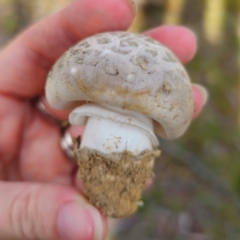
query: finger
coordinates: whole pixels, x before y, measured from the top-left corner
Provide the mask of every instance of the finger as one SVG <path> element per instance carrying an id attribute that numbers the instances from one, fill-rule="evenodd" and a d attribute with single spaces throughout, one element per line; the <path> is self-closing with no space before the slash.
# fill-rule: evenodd
<path id="1" fill-rule="evenodd" d="M 33 108 L 30 103 L 23 102 L 9 98 L 4 97 L 0 95 L 1 108 L 0 115 L 1 122 L 0 127 L 1 132 L 0 139 L 0 162 L 5 165 L 4 175 L 5 179 L 13 181 L 19 180 L 36 181 L 48 181 L 61 183 L 71 185 L 74 179 L 72 173 L 76 165 L 74 162 L 68 160 L 60 145 L 61 134 L 59 125 L 55 121 L 51 121 L 40 113 L 38 110 Z"/>
<path id="2" fill-rule="evenodd" d="M 106 220 L 99 212 L 99 211 L 89 204 L 73 189 L 64 187 L 59 185 L 19 183 L 10 183 L 0 182 L 0 214 L 2 221 L 0 221 L 0 239 L 9 239 L 13 240 L 18 239 L 44 239 L 53 240 L 64 239 L 73 240 L 77 239 L 90 240 L 104 239 L 107 231 L 107 225 Z"/>
<path id="3" fill-rule="evenodd" d="M 194 111 L 193 118 L 195 118 L 199 115 L 202 110 L 204 106 L 207 102 L 208 98 L 208 94 L 205 88 L 198 84 L 194 84 L 193 83 L 192 88 L 194 99 Z"/>
<path id="4" fill-rule="evenodd" d="M 73 171 L 74 165 L 71 161 L 69 161 L 60 146 L 60 142 L 61 136 L 59 126 L 45 117 L 41 115 L 41 113 L 36 110 L 34 110 L 31 117 L 26 124 L 26 127 L 23 132 L 21 148 L 19 155 L 19 167 L 23 180 L 30 181 L 45 181 L 60 182 L 66 184 L 71 184 L 72 180 L 71 172 Z"/>
<path id="5" fill-rule="evenodd" d="M 160 42 L 169 48 L 179 59 L 182 63 L 186 63 L 190 61 L 192 59 L 196 52 L 197 48 L 197 43 L 196 38 L 193 32 L 188 29 L 184 27 L 178 26 L 163 26 L 156 28 L 149 31 L 145 32 L 145 35 L 151 36 L 151 37 Z"/>
<path id="6" fill-rule="evenodd" d="M 9 98 L 5 96 L 0 96 L 0 133 L 1 131 L 0 138 L 0 161 L 7 162 L 17 157 L 18 152 L 22 135 L 22 127 L 25 124 L 24 119 L 29 109 L 29 106 L 23 102 L 13 98 Z"/>
<path id="7" fill-rule="evenodd" d="M 38 181 L 53 182 L 62 183 L 70 185 L 74 185 L 75 179 L 75 170 L 77 166 L 77 161 L 71 161 L 64 152 L 60 144 L 60 140 L 62 137 L 60 134 L 59 127 L 52 124 L 46 119 L 38 113 L 36 115 L 28 125 L 28 128 L 25 130 L 23 140 L 22 147 L 21 151 L 19 155 L 20 160 L 19 167 L 21 174 L 23 180 L 30 181 Z M 84 127 L 80 126 L 71 126 L 67 130 L 70 134 L 72 138 L 75 138 L 83 135 Z"/>
<path id="8" fill-rule="evenodd" d="M 7 180 L 23 180 L 50 181 L 59 182 L 67 184 L 71 184 L 71 172 L 74 166 L 67 158 L 60 147 L 60 140 L 61 136 L 60 131 L 60 127 L 54 122 L 52 122 L 31 106 L 29 102 L 3 96 L 0 95 L 1 108 L 0 115 L 0 129 L 1 133 L 0 138 L 0 162 L 5 165 L 4 175 Z"/>
<path id="9" fill-rule="evenodd" d="M 71 125 L 68 129 L 68 131 L 72 137 L 73 138 L 75 138 L 79 136 L 82 136 L 84 132 L 85 128 L 84 126 L 76 125 Z"/>
<path id="10" fill-rule="evenodd" d="M 36 24 L 21 35 L 2 52 L 0 59 L 0 91 L 6 93 L 27 97 L 31 97 L 43 92 L 47 74 L 55 61 L 71 46 L 82 39 L 99 32 L 119 30 L 126 30 L 130 25 L 134 16 L 134 11 L 132 7 L 131 0 L 78 0 L 73 2 L 70 6 L 58 13 Z"/>

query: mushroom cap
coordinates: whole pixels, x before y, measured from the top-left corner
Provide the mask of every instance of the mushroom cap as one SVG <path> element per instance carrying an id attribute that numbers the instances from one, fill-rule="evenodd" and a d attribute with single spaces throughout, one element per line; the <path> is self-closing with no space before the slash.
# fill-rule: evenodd
<path id="1" fill-rule="evenodd" d="M 66 52 L 56 63 L 49 73 L 46 85 L 46 96 L 51 106 L 60 109 L 72 109 L 80 105 L 85 101 L 90 101 L 102 104 L 107 104 L 121 108 L 140 112 L 154 119 L 155 131 L 162 137 L 169 139 L 173 139 L 178 137 L 184 133 L 191 121 L 193 113 L 193 97 L 189 78 L 183 66 L 170 50 L 151 38 L 143 35 L 126 32 L 110 32 L 96 35 L 88 38 L 80 42 Z"/>

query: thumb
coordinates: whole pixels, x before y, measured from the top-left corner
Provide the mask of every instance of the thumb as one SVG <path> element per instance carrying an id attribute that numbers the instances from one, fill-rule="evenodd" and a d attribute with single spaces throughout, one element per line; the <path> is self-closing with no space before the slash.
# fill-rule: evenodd
<path id="1" fill-rule="evenodd" d="M 7 183 L 0 180 L 0 239 L 3 240 L 10 239 L 12 240 L 19 239 L 59 240 L 78 240 L 82 239 L 87 240 L 105 239 L 107 228 L 106 219 L 92 206 L 85 201 L 74 189 L 60 185 L 46 184 L 14 183 Z"/>

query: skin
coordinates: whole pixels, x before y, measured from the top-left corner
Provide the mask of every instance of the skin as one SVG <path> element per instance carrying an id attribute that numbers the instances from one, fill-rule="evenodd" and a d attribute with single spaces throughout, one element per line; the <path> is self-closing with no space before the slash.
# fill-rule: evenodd
<path id="1" fill-rule="evenodd" d="M 67 159 L 59 146 L 59 141 L 61 137 L 59 124 L 51 119 L 45 116 L 36 108 L 32 99 L 40 95 L 48 110 L 55 116 L 62 119 L 67 119 L 68 112 L 61 112 L 50 108 L 44 97 L 44 86 L 48 72 L 54 63 L 68 48 L 84 38 L 99 32 L 120 30 L 124 31 L 129 27 L 134 17 L 134 11 L 131 2 L 126 0 L 77 0 L 64 10 L 32 26 L 20 35 L 0 52 L 0 173 L 0 239 L 47 239 L 51 240 L 60 239 L 68 240 L 83 239 L 87 240 L 94 239 L 104 239 L 107 232 L 106 219 L 93 207 L 87 204 L 80 192 L 81 184 L 75 181 L 76 166 Z M 193 33 L 186 28 L 174 26 L 163 26 L 151 30 L 145 33 L 169 47 L 184 64 L 190 61 L 196 52 L 196 39 Z M 197 117 L 206 101 L 206 98 L 198 86 L 193 86 L 193 92 L 195 99 L 195 112 L 193 117 Z M 82 128 L 78 133 L 82 134 Z"/>

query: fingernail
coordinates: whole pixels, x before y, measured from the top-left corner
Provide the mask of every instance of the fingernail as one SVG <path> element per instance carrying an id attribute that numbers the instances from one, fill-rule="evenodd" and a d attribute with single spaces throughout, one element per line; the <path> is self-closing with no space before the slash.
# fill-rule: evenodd
<path id="1" fill-rule="evenodd" d="M 137 15 L 138 11 L 137 2 L 136 4 L 135 0 L 124 0 L 126 1 L 130 4 L 133 10 L 135 17 Z"/>
<path id="2" fill-rule="evenodd" d="M 102 240 L 106 233 L 106 226 L 100 213 L 95 208 L 88 204 L 82 203 L 77 203 L 72 201 L 65 204 L 60 209 L 57 221 L 57 227 L 59 235 L 62 240 Z"/>
<path id="3" fill-rule="evenodd" d="M 193 87 L 199 92 L 200 92 L 202 98 L 202 102 L 204 106 L 205 105 L 208 99 L 208 93 L 206 89 L 202 86 L 198 84 L 193 84 Z"/>

